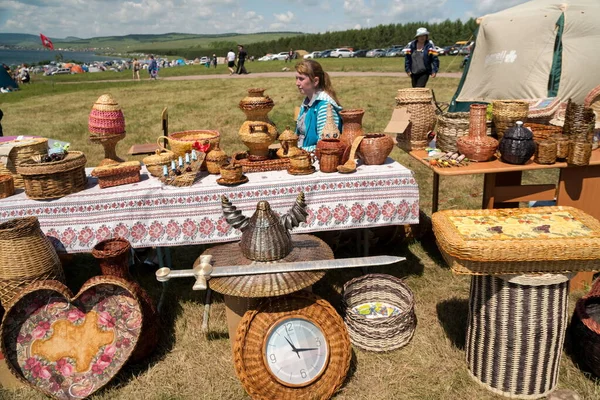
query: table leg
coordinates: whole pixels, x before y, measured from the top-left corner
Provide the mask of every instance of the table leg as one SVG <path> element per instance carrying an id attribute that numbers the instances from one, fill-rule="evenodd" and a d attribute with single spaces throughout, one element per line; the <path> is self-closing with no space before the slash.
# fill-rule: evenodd
<path id="1" fill-rule="evenodd" d="M 491 173 L 484 174 L 484 183 L 482 205 L 482 209 L 507 208 L 518 208 L 519 204 L 518 202 L 495 202 L 496 193 L 500 190 L 502 186 L 517 186 L 521 185 L 522 171 L 513 171 L 515 172 Z"/>
<path id="2" fill-rule="evenodd" d="M 165 267 L 165 260 L 167 268 L 172 268 L 170 248 L 166 247 L 164 253 L 162 247 L 156 247 L 157 257 L 159 265 L 159 269 Z M 157 306 L 157 310 L 159 314 L 161 313 L 167 287 L 169 281 L 167 281 L 162 283 L 161 292 L 159 300 Z"/>
<path id="3" fill-rule="evenodd" d="M 440 175 L 435 172 L 433 172 L 433 176 L 432 197 L 432 214 L 438 211 L 439 193 L 439 176 Z"/>

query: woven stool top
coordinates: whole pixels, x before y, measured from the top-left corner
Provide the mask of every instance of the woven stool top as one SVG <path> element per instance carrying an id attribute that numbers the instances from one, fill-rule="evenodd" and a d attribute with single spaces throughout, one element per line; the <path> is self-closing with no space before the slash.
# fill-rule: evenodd
<path id="1" fill-rule="evenodd" d="M 324 276 L 325 271 L 306 271 L 300 272 L 280 273 L 214 278 L 209 281 L 210 288 L 220 293 L 232 296 L 247 297 L 266 297 L 279 296 L 295 292 L 314 284 Z M 292 235 L 292 252 L 284 258 L 275 262 L 292 262 L 318 260 L 330 260 L 334 258 L 331 248 L 319 238 L 311 235 Z M 220 267 L 232 265 L 267 264 L 255 262 L 244 257 L 239 246 L 239 241 L 209 248 L 201 255 L 213 255 L 215 272 Z M 194 264 L 194 268 L 199 263 L 199 259 Z"/>
<path id="2" fill-rule="evenodd" d="M 600 222 L 582 211 L 571 207 L 558 206 L 529 208 L 478 210 L 448 210 L 435 213 L 432 218 L 433 228 L 439 248 L 455 272 L 476 274 L 487 273 L 492 274 L 533 273 L 563 273 L 576 271 L 600 269 Z M 495 264 L 493 271 L 486 270 L 485 263 Z"/>

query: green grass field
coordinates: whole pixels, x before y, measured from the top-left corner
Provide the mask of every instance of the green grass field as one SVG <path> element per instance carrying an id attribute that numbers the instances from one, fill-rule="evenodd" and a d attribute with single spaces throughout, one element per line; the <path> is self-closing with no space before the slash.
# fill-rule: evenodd
<path id="1" fill-rule="evenodd" d="M 36 82 L 17 93 L 1 95 L 4 135 L 38 135 L 72 142 L 71 149 L 85 151 L 89 166 L 95 166 L 102 158 L 101 147 L 88 144 L 87 121 L 92 104 L 102 93 L 109 93 L 122 105 L 127 125 L 127 136 L 118 146 L 118 153 L 123 157 L 131 144 L 152 142 L 161 134 L 160 115 L 163 107 L 168 107 L 170 132 L 191 129 L 215 129 L 220 130 L 222 147 L 228 154 L 244 148 L 236 134 L 245 117 L 237 106 L 249 87 L 264 87 L 276 104 L 269 116 L 282 131 L 287 124 L 293 126 L 293 110 L 302 101 L 291 74 L 289 78 L 224 79 L 185 81 L 127 81 L 125 75 L 122 82 L 86 82 L 71 84 Z M 371 230 L 372 254 L 393 254 L 407 257 L 407 261 L 399 265 L 375 270 L 404 278 L 415 294 L 418 324 L 414 338 L 405 348 L 390 353 L 378 354 L 355 350 L 350 375 L 335 399 L 359 400 L 408 399 L 420 400 L 455 399 L 473 400 L 501 398 L 481 388 L 470 379 L 466 368 L 464 346 L 470 278 L 451 274 L 441 257 L 430 234 L 412 243 L 389 227 Z M 159 347 L 154 355 L 144 363 L 125 367 L 106 388 L 92 398 L 100 400 L 129 399 L 236 399 L 248 398 L 235 376 L 222 298 L 216 294 L 211 312 L 209 338 L 200 333 L 204 293 L 191 291 L 192 280 L 175 280 L 168 288 Z M 345 77 L 332 79 L 344 108 L 365 108 L 364 129 L 368 132 L 381 132 L 390 118 L 397 89 L 410 86 L 408 78 L 376 77 Z M 440 205 L 442 209 L 477 209 L 481 205 L 482 176 L 463 176 L 441 180 Z M 569 356 L 564 355 L 561 361 L 559 387 L 575 390 L 584 399 L 600 399 L 600 388 L 592 377 L 577 367 Z M 432 175 L 428 169 L 397 148 L 390 154 L 394 159 L 414 171 L 419 186 L 422 212 L 430 214 Z M 69 286 L 76 292 L 84 281 L 98 272 L 96 261 L 89 255 L 77 255 L 64 266 Z M 339 293 L 344 282 L 358 275 L 360 270 L 330 272 L 313 290 L 339 308 Z M 337 258 L 354 255 L 355 232 L 321 235 L 334 246 Z M 175 268 L 189 268 L 203 249 L 200 245 L 173 248 Z M 436 78 L 429 82 L 439 101 L 449 101 L 456 88 L 459 79 Z M 154 271 L 138 264 L 133 273 L 156 300 L 159 294 L 159 285 L 154 278 Z M 16 391 L 0 390 L 0 399 L 41 399 L 46 398 L 31 388 Z M 547 183 L 556 179 L 556 172 L 525 174 L 525 182 Z M 325 70 L 335 70 L 334 65 L 342 67 L 345 60 L 326 60 Z M 390 69 L 401 60 L 377 60 Z M 576 300 L 582 293 L 571 295 L 570 311 Z M 254 63 L 249 66 L 253 73 L 262 63 Z M 272 62 L 273 68 L 281 68 L 283 63 Z"/>

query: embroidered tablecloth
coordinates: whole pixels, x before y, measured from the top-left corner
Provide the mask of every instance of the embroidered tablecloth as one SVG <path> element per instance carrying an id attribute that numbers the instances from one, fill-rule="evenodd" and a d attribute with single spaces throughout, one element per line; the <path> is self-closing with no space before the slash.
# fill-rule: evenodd
<path id="1" fill-rule="evenodd" d="M 69 253 L 89 252 L 97 242 L 115 236 L 126 238 L 135 247 L 190 245 L 234 241 L 242 235 L 226 223 L 221 210 L 221 195 L 227 195 L 235 206 L 248 216 L 252 215 L 259 200 L 268 200 L 275 211 L 282 214 L 291 208 L 299 191 L 304 191 L 309 215 L 307 221 L 292 232 L 297 233 L 419 223 L 419 191 L 413 172 L 389 158 L 382 166 L 359 166 L 355 173 L 347 174 L 317 172 L 311 175 L 293 176 L 284 171 L 248 173 L 249 182 L 236 187 L 227 187 L 216 184 L 217 175 L 205 175 L 191 187 L 175 187 L 164 185 L 143 168 L 140 183 L 100 189 L 95 178 L 89 176 L 86 190 L 52 201 L 37 201 L 28 199 L 21 189 L 13 196 L 0 200 L 0 221 L 22 216 L 37 216 L 43 231 L 53 240 L 58 249 Z"/>

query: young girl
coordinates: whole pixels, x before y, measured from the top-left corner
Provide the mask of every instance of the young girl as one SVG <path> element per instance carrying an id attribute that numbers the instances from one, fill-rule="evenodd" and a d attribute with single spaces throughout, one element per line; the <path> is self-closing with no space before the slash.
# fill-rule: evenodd
<path id="1" fill-rule="evenodd" d="M 339 113 L 342 108 L 339 104 L 335 91 L 332 86 L 329 76 L 322 68 L 318 62 L 311 60 L 303 60 L 296 65 L 296 85 L 299 91 L 306 96 L 301 106 L 297 121 L 296 133 L 299 137 L 299 147 L 303 148 L 308 151 L 313 151 L 319 139 L 326 122 L 327 105 L 331 103 L 333 112 L 333 118 L 341 132 L 341 120 Z"/>

